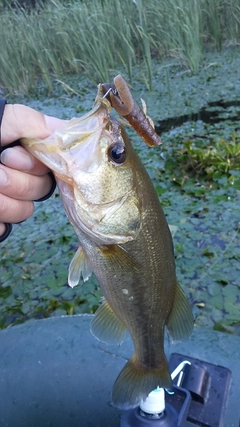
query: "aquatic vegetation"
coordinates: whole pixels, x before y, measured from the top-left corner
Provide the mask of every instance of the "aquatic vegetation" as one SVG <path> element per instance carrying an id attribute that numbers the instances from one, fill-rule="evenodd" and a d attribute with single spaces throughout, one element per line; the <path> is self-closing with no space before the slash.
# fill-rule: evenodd
<path id="1" fill-rule="evenodd" d="M 143 85 L 142 68 L 134 65 L 134 98 L 139 102 L 141 96 L 147 103 L 148 113 L 158 128 L 164 119 L 188 115 L 189 119 L 178 125 L 177 120 L 161 137 L 164 143 L 159 147 L 150 148 L 133 132 L 128 131 L 156 188 L 169 223 L 175 227 L 174 243 L 178 280 L 192 303 L 197 325 L 239 334 L 240 316 L 239 282 L 240 266 L 239 180 L 239 162 L 237 165 L 240 126 L 238 101 L 239 93 L 239 48 L 229 48 L 223 52 L 205 55 L 203 64 L 195 75 L 186 73 L 184 68 L 168 60 L 159 64 L 153 61 L 153 91 L 149 92 Z M 38 205 L 33 217 L 21 224 L 15 226 L 12 234 L 7 241 L 1 244 L 1 282 L 0 303 L 1 309 L 0 326 L 4 327 L 31 319 L 64 314 L 94 312 L 99 304 L 101 293 L 94 277 L 83 286 L 70 289 L 67 284 L 67 268 L 77 248 L 77 241 L 65 216 L 57 192 L 54 197 Z M 45 85 L 38 85 L 30 98 L 14 98 L 15 102 L 25 102 L 39 110 L 65 118 L 76 116 L 88 111 L 94 102 L 96 87 L 83 77 L 65 77 L 61 78 L 74 92 L 65 87 L 58 82 L 54 82 L 54 94 L 49 96 Z M 212 114 L 212 122 L 197 114 L 207 103 L 225 100 L 224 108 L 218 109 L 218 118 Z M 232 166 L 226 168 L 226 154 L 230 149 L 236 152 L 228 154 Z M 215 157 L 222 155 L 214 165 L 209 165 L 213 152 Z M 197 161 L 197 168 L 187 168 L 189 160 L 193 164 Z M 168 69 L 169 85 L 165 73 Z M 216 104 L 212 109 L 212 113 L 216 112 Z"/>
<path id="2" fill-rule="evenodd" d="M 171 158 L 175 157 L 182 174 L 191 172 L 198 178 L 201 176 L 205 176 L 207 180 L 213 181 L 223 176 L 228 177 L 228 180 L 231 185 L 238 184 L 238 188 L 240 188 L 240 136 L 238 132 L 234 131 L 229 135 L 228 139 L 221 137 L 220 130 L 216 134 L 216 129 L 210 129 L 206 130 L 206 134 L 199 135 L 193 134 L 190 138 L 183 141 L 183 147 L 175 149 L 171 154 Z M 211 133 L 215 133 L 215 135 L 211 135 Z"/>

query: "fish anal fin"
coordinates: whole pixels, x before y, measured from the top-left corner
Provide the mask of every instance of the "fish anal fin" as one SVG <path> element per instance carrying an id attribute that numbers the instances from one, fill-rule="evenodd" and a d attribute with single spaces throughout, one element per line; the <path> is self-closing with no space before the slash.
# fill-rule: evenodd
<path id="1" fill-rule="evenodd" d="M 101 305 L 97 310 L 93 319 L 91 323 L 91 331 L 94 336 L 99 340 L 103 342 L 108 343 L 121 344 L 125 337 L 126 332 L 126 328 L 124 324 L 119 320 L 111 308 L 107 301 L 104 301 Z"/>
<path id="2" fill-rule="evenodd" d="M 166 325 L 170 335 L 173 340 L 182 340 L 187 338 L 192 333 L 194 321 L 191 306 L 179 284 L 176 283 L 174 300 L 172 308 Z"/>
<path id="3" fill-rule="evenodd" d="M 72 288 L 76 286 L 79 282 L 81 278 L 81 276 L 84 282 L 88 280 L 92 273 L 92 269 L 91 268 L 87 257 L 84 251 L 81 246 L 80 246 L 74 256 L 69 266 L 68 283 Z"/>
<path id="4" fill-rule="evenodd" d="M 166 358 L 167 357 L 162 358 L 162 363 L 155 367 L 145 366 L 139 362 L 135 354 L 134 354 L 124 367 L 120 373 L 114 384 L 112 392 L 112 402 L 115 407 L 126 410 L 138 406 L 142 399 L 145 400 L 149 393 L 158 387 L 167 388 L 171 389 L 172 383 Z"/>

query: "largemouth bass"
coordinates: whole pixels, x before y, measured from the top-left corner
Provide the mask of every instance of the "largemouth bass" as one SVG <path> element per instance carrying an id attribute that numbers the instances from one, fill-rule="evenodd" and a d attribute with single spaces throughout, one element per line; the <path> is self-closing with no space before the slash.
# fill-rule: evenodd
<path id="1" fill-rule="evenodd" d="M 176 279 L 173 245 L 168 225 L 151 180 L 129 140 L 124 128 L 110 115 L 111 105 L 99 92 L 94 108 L 84 116 L 70 121 L 66 127 L 45 140 L 25 139 L 21 141 L 28 151 L 49 167 L 54 172 L 66 213 L 78 237 L 80 245 L 69 267 L 69 283 L 72 287 L 78 284 L 81 276 L 85 282 L 94 271 L 102 290 L 104 301 L 97 311 L 91 325 L 92 332 L 100 341 L 122 343 L 127 328 L 130 332 L 134 345 L 134 353 L 117 378 L 112 391 L 112 401 L 115 406 L 126 409 L 136 406 L 156 387 L 171 388 L 171 379 L 164 350 L 164 332 L 165 326 L 174 341 L 185 338 L 192 332 L 193 322 L 191 308 Z"/>

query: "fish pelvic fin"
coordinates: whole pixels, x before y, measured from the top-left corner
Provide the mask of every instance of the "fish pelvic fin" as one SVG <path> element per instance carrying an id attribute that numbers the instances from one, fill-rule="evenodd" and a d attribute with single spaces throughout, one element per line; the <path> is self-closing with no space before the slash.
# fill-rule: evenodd
<path id="1" fill-rule="evenodd" d="M 80 246 L 74 256 L 69 266 L 68 282 L 69 286 L 73 288 L 74 287 L 78 284 L 81 278 L 81 276 L 84 282 L 88 280 L 92 273 L 92 270 L 90 266 L 89 261 L 84 251 L 81 246 Z"/>
<path id="2" fill-rule="evenodd" d="M 106 343 L 117 344 L 121 344 L 124 340 L 126 332 L 126 327 L 117 317 L 107 301 L 104 301 L 100 307 L 97 310 L 93 319 L 91 323 L 91 327 L 90 328 L 93 335 L 99 340 Z"/>
<path id="3" fill-rule="evenodd" d="M 126 410 L 138 406 L 142 400 L 146 399 L 149 393 L 158 387 L 171 389 L 172 385 L 171 377 L 169 371 L 167 361 L 165 356 L 159 366 L 153 368 L 140 363 L 135 353 L 130 360 L 126 364 L 120 373 L 114 384 L 112 392 L 112 404 L 118 408 Z"/>
<path id="4" fill-rule="evenodd" d="M 192 332 L 193 328 L 194 320 L 191 307 L 183 291 L 178 283 L 176 283 L 174 299 L 173 306 L 166 324 L 168 331 L 170 335 L 173 340 L 182 340 L 187 338 Z"/>

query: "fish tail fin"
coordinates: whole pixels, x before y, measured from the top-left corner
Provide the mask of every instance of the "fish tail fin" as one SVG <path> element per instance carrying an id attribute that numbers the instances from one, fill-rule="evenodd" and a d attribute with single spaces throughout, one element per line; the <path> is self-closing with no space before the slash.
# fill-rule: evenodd
<path id="1" fill-rule="evenodd" d="M 171 388 L 172 384 L 171 377 L 169 372 L 167 360 L 165 356 L 160 364 L 155 368 L 144 365 L 138 360 L 136 355 L 134 354 L 130 360 L 126 364 L 120 373 L 114 384 L 112 392 L 112 404 L 121 409 L 129 409 L 135 407 L 140 403 L 142 399 L 146 399 L 149 393 L 158 387 L 167 388 Z"/>

